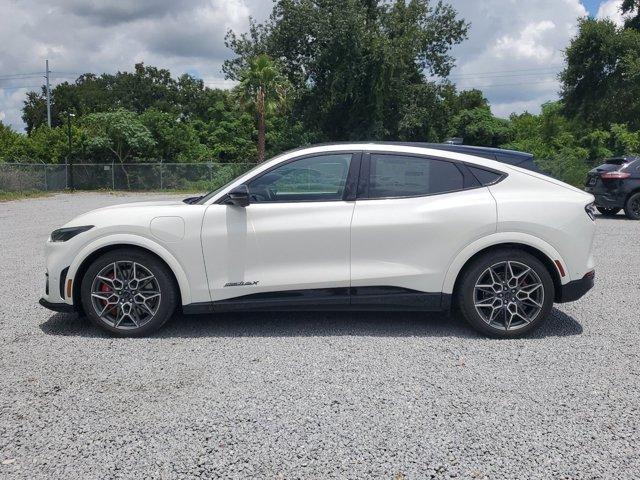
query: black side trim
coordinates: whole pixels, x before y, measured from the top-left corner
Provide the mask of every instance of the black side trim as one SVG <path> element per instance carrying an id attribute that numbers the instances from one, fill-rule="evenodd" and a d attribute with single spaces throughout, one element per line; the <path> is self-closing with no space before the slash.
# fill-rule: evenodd
<path id="1" fill-rule="evenodd" d="M 184 314 L 199 314 L 217 312 L 240 311 L 313 311 L 323 310 L 328 311 L 342 311 L 346 310 L 365 311 L 375 310 L 380 311 L 441 311 L 450 309 L 450 295 L 439 293 L 428 293 L 397 287 L 379 286 L 373 287 L 333 288 L 325 289 L 310 289 L 252 294 L 215 302 L 206 302 L 189 304 L 182 307 Z"/>
<path id="2" fill-rule="evenodd" d="M 362 310 L 441 310 L 441 293 L 427 293 L 399 287 L 355 287 L 351 288 L 351 309 Z"/>
<path id="3" fill-rule="evenodd" d="M 362 160 L 362 152 L 354 152 L 351 159 L 343 196 L 343 201 L 355 201 L 357 197 L 357 193 L 361 162 Z"/>
<path id="4" fill-rule="evenodd" d="M 53 303 L 48 301 L 43 298 L 40 298 L 39 303 L 42 306 L 52 311 L 70 313 L 76 311 L 75 306 L 64 303 Z"/>
<path id="5" fill-rule="evenodd" d="M 578 280 L 572 281 L 564 285 L 562 285 L 556 299 L 557 303 L 571 302 L 577 300 L 586 294 L 594 285 L 594 276 L 590 275 Z"/>

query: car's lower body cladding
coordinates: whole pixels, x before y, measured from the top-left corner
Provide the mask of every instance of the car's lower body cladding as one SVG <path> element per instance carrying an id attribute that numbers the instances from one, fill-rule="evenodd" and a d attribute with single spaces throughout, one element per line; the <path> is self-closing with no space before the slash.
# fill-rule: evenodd
<path id="1" fill-rule="evenodd" d="M 60 302 L 60 303 L 51 302 L 43 298 L 40 298 L 39 303 L 42 306 L 50 310 L 57 312 L 72 313 L 77 311 L 75 306 Z"/>
<path id="2" fill-rule="evenodd" d="M 595 280 L 595 271 L 589 272 L 581 279 L 569 282 L 561 286 L 560 290 L 556 298 L 556 303 L 563 303 L 575 301 L 583 296 L 594 286 Z"/>
<path id="3" fill-rule="evenodd" d="M 346 310 L 357 311 L 439 311 L 448 310 L 451 304 L 450 295 L 439 293 L 428 293 L 397 287 L 378 286 L 380 287 L 353 287 L 318 289 L 309 289 L 251 294 L 226 300 L 190 304 L 182 306 L 183 314 L 200 314 L 216 312 L 243 311 L 342 311 Z"/>

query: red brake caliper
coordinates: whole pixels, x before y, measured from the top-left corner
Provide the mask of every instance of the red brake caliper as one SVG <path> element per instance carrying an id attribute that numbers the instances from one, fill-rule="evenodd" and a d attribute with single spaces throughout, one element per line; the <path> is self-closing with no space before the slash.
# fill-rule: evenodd
<path id="1" fill-rule="evenodd" d="M 107 283 L 103 282 L 101 288 L 100 286 L 100 290 L 101 292 L 110 293 L 114 293 L 113 288 L 110 287 Z M 112 314 L 117 310 L 117 306 L 115 305 L 108 310 L 108 313 Z M 105 300 L 100 300 L 101 303 L 103 308 L 109 303 Z M 106 277 L 112 279 L 113 279 L 115 274 L 111 274 Z"/>

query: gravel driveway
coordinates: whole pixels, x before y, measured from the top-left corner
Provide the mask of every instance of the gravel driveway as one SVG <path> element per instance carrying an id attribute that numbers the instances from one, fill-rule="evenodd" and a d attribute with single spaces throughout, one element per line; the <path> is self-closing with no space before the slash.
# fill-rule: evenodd
<path id="1" fill-rule="evenodd" d="M 493 340 L 480 337 L 459 320 L 414 313 L 319 313 L 245 314 L 176 318 L 152 339 L 112 339 L 74 315 L 54 314 L 36 304 L 44 285 L 43 243 L 52 230 L 79 213 L 104 205 L 159 197 L 150 195 L 82 194 L 0 203 L 0 478 L 252 478 L 545 478 L 638 478 L 640 471 L 640 224 L 621 217 L 599 219 L 595 247 L 597 266 L 596 288 L 578 302 L 559 306 L 544 327 L 525 340 Z"/>

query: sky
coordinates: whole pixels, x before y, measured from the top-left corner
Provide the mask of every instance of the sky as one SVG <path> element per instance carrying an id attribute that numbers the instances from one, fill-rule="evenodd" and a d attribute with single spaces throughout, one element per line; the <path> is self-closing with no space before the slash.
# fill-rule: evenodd
<path id="1" fill-rule="evenodd" d="M 259 21 L 267 18 L 272 6 L 272 0 L 69 0 L 0 0 L 0 121 L 21 132 L 24 128 L 21 110 L 27 91 L 37 89 L 43 82 L 45 59 L 49 59 L 53 85 L 65 81 L 73 81 L 80 73 L 91 72 L 98 73 L 131 70 L 136 62 L 170 69 L 174 76 L 186 73 L 202 78 L 208 86 L 226 88 L 233 86 L 221 73 L 222 62 L 232 54 L 224 45 L 224 33 L 229 29 L 240 32 L 247 29 L 250 15 Z M 564 49 L 576 31 L 576 19 L 587 15 L 622 22 L 619 10 L 620 0 L 447 0 L 470 25 L 469 38 L 452 50 L 457 62 L 450 79 L 461 88 L 480 88 L 490 101 L 493 114 L 505 117 L 514 112 L 538 112 L 542 103 L 556 99 L 559 86 L 556 76 L 562 67 Z"/>

